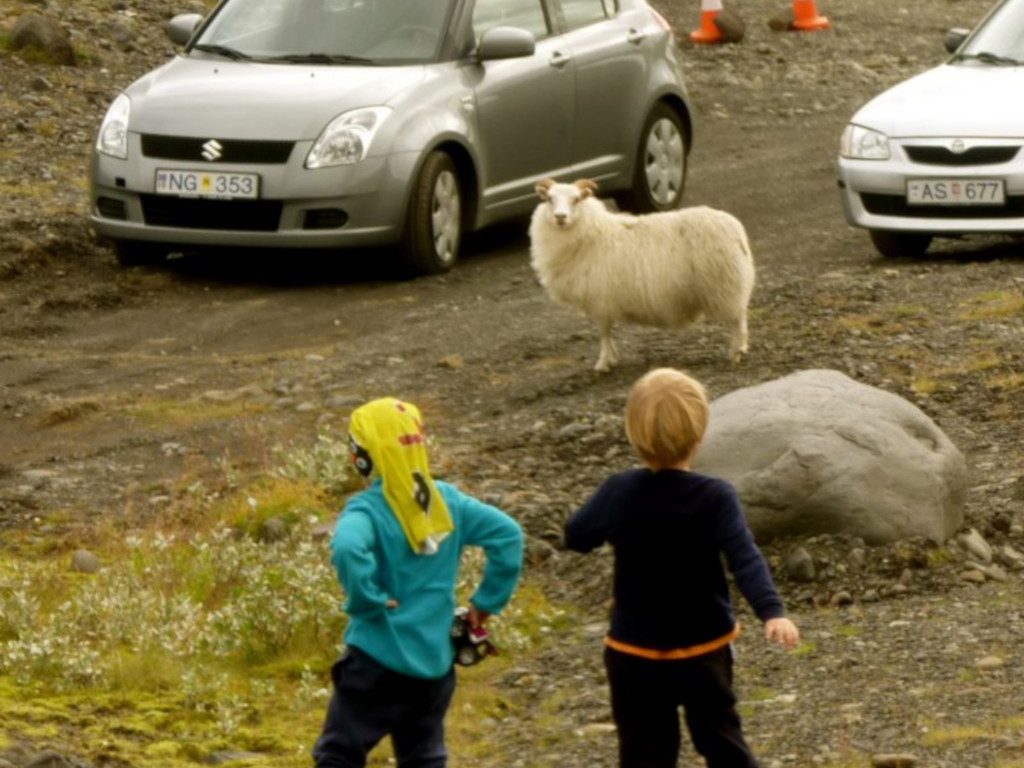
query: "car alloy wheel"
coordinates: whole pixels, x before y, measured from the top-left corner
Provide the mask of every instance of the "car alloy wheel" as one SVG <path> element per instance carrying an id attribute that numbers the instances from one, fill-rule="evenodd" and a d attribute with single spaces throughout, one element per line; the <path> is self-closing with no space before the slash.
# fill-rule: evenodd
<path id="1" fill-rule="evenodd" d="M 637 154 L 633 184 L 630 190 L 618 196 L 619 207 L 637 213 L 645 213 L 676 209 L 682 201 L 685 183 L 687 152 L 685 136 L 680 118 L 674 110 L 665 103 L 657 103 L 650 112 L 644 125 Z"/>
<path id="2" fill-rule="evenodd" d="M 462 211 L 460 186 L 456 168 L 449 155 L 441 151 L 433 151 L 425 160 L 412 190 L 401 251 L 404 266 L 415 275 L 436 274 L 449 270 L 457 260 L 462 231 Z"/>

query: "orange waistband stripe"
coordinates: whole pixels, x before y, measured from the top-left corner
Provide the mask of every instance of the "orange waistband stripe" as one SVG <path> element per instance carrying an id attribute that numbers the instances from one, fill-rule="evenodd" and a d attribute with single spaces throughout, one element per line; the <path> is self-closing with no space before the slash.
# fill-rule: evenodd
<path id="1" fill-rule="evenodd" d="M 727 645 L 739 637 L 741 626 L 737 625 L 731 632 L 724 636 L 702 644 L 682 648 L 663 650 L 645 648 L 621 642 L 609 636 L 605 638 L 605 645 L 620 652 L 653 660 L 677 660 L 690 658 L 711 653 Z"/>

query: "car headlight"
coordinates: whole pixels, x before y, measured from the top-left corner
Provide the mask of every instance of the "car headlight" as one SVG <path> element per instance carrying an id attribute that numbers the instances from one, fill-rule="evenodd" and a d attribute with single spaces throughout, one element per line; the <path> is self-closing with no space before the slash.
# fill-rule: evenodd
<path id="1" fill-rule="evenodd" d="M 375 134 L 388 115 L 392 112 L 391 108 L 381 106 L 354 110 L 344 113 L 330 122 L 317 139 L 307 157 L 305 166 L 310 169 L 357 163 L 366 157 Z"/>
<path id="2" fill-rule="evenodd" d="M 96 145 L 96 151 L 121 159 L 126 159 L 128 154 L 128 128 L 130 108 L 130 99 L 122 93 L 111 104 L 101 124 Z"/>
<path id="3" fill-rule="evenodd" d="M 848 124 L 841 137 L 840 153 L 842 157 L 846 158 L 868 160 L 888 160 L 890 156 L 888 137 L 884 134 L 855 124 Z"/>

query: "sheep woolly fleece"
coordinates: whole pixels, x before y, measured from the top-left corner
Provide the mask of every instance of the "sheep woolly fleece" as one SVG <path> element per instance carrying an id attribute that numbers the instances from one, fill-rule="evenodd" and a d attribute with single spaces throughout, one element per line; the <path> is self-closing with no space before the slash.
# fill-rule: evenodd
<path id="1" fill-rule="evenodd" d="M 589 192 L 595 185 L 584 181 L 576 185 L 541 183 L 537 190 L 544 201 L 535 210 L 530 223 L 531 264 L 551 299 L 579 309 L 599 325 L 601 332 L 601 353 L 595 369 L 606 370 L 617 360 L 609 335 L 614 322 L 628 322 L 667 328 L 679 328 L 704 317 L 731 328 L 730 356 L 736 360 L 747 350 L 747 305 L 755 283 L 755 270 L 747 235 L 741 223 L 729 213 L 703 206 L 639 216 L 611 212 Z M 565 220 L 561 226 L 556 221 L 555 204 Z"/>

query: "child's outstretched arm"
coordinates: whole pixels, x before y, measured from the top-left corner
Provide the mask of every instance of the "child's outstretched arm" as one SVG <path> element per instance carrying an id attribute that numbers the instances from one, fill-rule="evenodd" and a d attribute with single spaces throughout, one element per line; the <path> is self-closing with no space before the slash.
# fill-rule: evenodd
<path id="1" fill-rule="evenodd" d="M 582 507 L 570 516 L 565 523 L 564 528 L 565 546 L 571 550 L 584 553 L 590 552 L 605 543 L 608 537 L 610 512 L 613 507 L 611 482 L 606 480 Z"/>
<path id="2" fill-rule="evenodd" d="M 737 494 L 731 486 L 724 485 L 715 528 L 716 543 L 725 556 L 738 587 L 755 613 L 765 623 L 765 636 L 769 641 L 776 642 L 789 649 L 794 648 L 799 641 L 799 632 L 795 624 L 785 616 L 784 606 L 776 588 L 766 561 L 757 546 L 743 516 Z"/>

